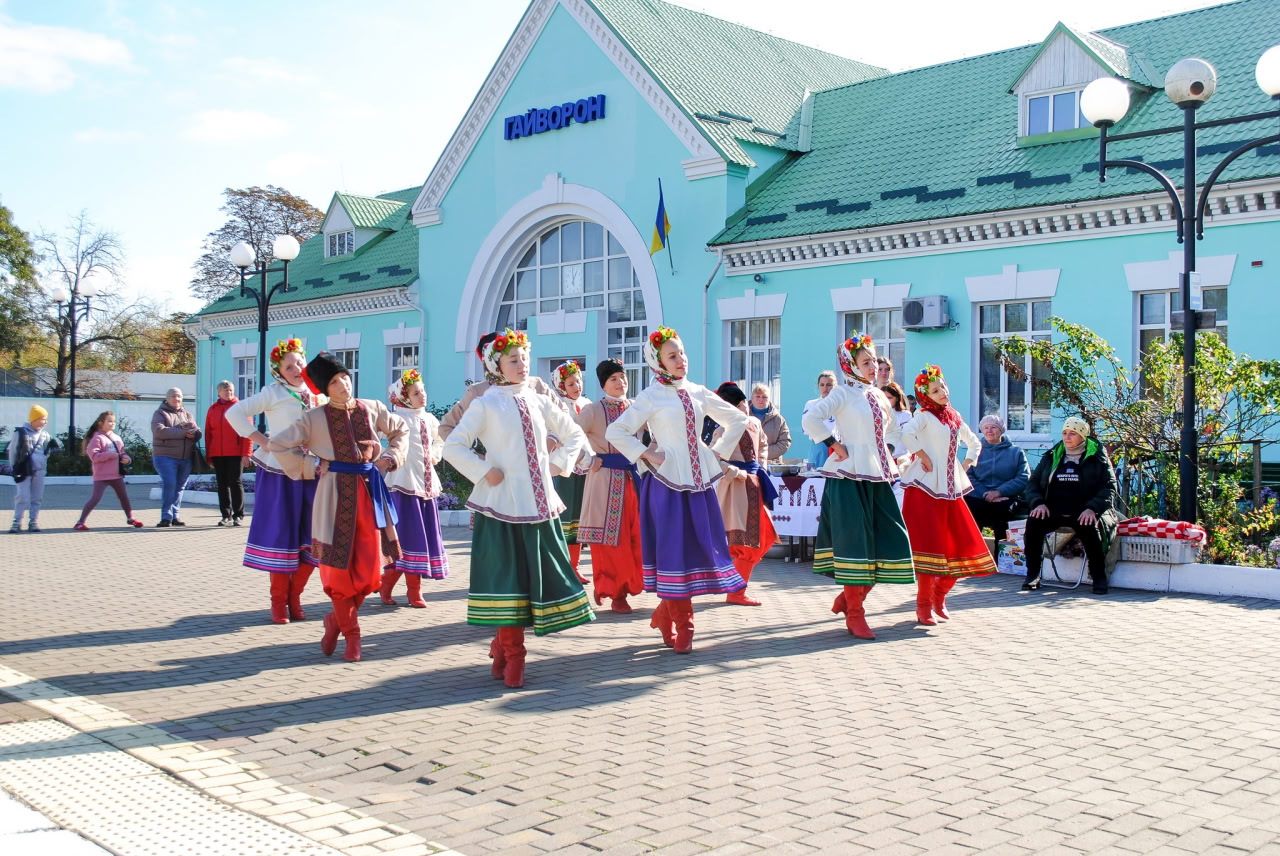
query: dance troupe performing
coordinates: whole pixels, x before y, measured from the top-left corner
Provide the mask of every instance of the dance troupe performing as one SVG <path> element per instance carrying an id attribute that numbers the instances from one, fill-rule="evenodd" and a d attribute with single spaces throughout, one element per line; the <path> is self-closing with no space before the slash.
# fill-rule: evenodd
<path id="1" fill-rule="evenodd" d="M 555 367 L 551 386 L 530 375 L 531 351 L 527 334 L 509 329 L 484 335 L 475 351 L 486 373 L 439 423 L 427 409 L 427 393 L 417 370 L 406 371 L 388 390 L 388 403 L 355 398 L 345 364 L 323 351 L 308 363 L 300 339 L 283 340 L 271 353 L 273 383 L 227 410 L 228 424 L 256 444 L 256 503 L 243 564 L 269 574 L 270 621 L 281 624 L 306 619 L 299 599 L 315 567 L 330 602 L 320 648 L 329 657 L 343 636 L 346 661 L 361 660 L 360 606 L 375 591 L 388 606 L 403 576 L 410 606 L 424 609 L 421 581 L 445 579 L 449 570 L 439 523 L 440 461 L 445 460 L 474 485 L 465 506 L 474 513 L 466 623 L 495 628 L 489 651 L 492 675 L 511 687 L 524 686 L 526 627 L 541 637 L 595 620 L 591 600 L 623 616 L 634 611 L 628 598 L 651 592 L 659 600 L 649 620 L 666 646 L 683 655 L 693 651 L 695 597 L 722 594 L 729 605 L 760 606 L 746 591 L 754 569 L 777 539 L 770 512 L 777 494 L 767 472 L 768 441 L 741 388 L 728 382 L 713 391 L 688 379 L 689 360 L 676 330 L 660 326 L 643 347 L 655 381 L 631 400 L 623 364 L 605 359 L 595 368 L 601 399 L 584 399 L 582 367 L 570 361 Z M 978 460 L 980 442 L 953 407 L 941 368 L 930 364 L 914 381 L 920 409 L 901 425 L 876 382 L 877 354 L 871 336 L 855 334 L 837 347 L 843 381 L 803 415 L 804 431 L 828 450 L 813 569 L 842 587 L 831 611 L 844 614 L 849 634 L 873 640 L 864 605 L 875 584 L 917 585 L 916 621 L 928 627 L 949 618 L 946 595 L 960 578 L 995 573 L 994 562 L 963 498 L 972 488 L 966 473 Z M 591 597 L 577 568 L 584 545 L 591 552 Z M 702 440 L 704 418 L 717 424 L 709 445 Z M 264 415 L 268 434 L 256 429 L 251 418 Z M 904 486 L 901 510 L 893 490 L 895 481 Z"/>

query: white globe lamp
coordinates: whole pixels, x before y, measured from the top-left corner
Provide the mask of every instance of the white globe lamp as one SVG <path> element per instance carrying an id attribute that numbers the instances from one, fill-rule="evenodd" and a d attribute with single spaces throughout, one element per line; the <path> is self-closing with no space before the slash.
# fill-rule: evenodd
<path id="1" fill-rule="evenodd" d="M 242 241 L 234 245 L 229 252 L 229 257 L 233 265 L 241 269 L 246 268 L 254 264 L 256 254 L 251 244 Z"/>
<path id="2" fill-rule="evenodd" d="M 291 261 L 297 258 L 300 251 L 300 246 L 298 241 L 291 235 L 285 234 L 276 237 L 273 243 L 273 256 L 278 259 L 285 261 Z"/>
<path id="3" fill-rule="evenodd" d="M 1119 122 L 1128 111 L 1130 104 L 1130 91 L 1125 83 L 1115 78 L 1100 78 L 1090 83 L 1083 91 L 1081 98 L 1081 111 L 1087 120 L 1096 127 L 1109 127 Z"/>

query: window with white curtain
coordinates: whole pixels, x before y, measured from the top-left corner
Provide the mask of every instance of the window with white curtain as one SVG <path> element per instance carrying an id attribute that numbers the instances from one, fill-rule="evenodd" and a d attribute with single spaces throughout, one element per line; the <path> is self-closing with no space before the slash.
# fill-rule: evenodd
<path id="1" fill-rule="evenodd" d="M 420 369 L 419 344 L 407 344 L 389 346 L 389 357 L 388 364 L 390 369 L 389 384 L 398 382 L 405 371 L 412 369 Z"/>
<path id="2" fill-rule="evenodd" d="M 979 352 L 978 367 L 979 413 L 973 415 L 971 424 L 977 425 L 983 415 L 997 414 L 1004 420 L 1008 431 L 1023 435 L 1048 436 L 1051 430 L 1051 406 L 1048 388 L 1041 384 L 1033 384 L 1033 380 L 1047 379 L 1047 373 L 1042 364 L 1028 356 L 1022 357 L 1020 367 L 1026 377 L 1017 379 L 1004 370 L 996 350 L 995 339 L 1017 336 L 1034 341 L 1048 341 L 1052 338 L 1049 319 L 1052 314 L 1051 299 L 984 304 L 977 307 L 979 325 Z"/>
<path id="3" fill-rule="evenodd" d="M 257 357 L 237 357 L 235 361 L 235 372 L 236 394 L 238 398 L 243 399 L 253 395 L 257 390 Z"/>
<path id="4" fill-rule="evenodd" d="M 780 317 L 738 320 L 727 322 L 729 329 L 729 379 L 736 383 L 749 397 L 754 384 L 763 383 L 769 386 L 771 401 L 775 407 L 781 407 L 781 350 Z"/>
<path id="5" fill-rule="evenodd" d="M 843 331 L 846 339 L 855 331 L 870 335 L 875 343 L 878 356 L 888 357 L 893 364 L 894 370 L 893 380 L 908 388 L 903 379 L 914 378 L 914 374 L 908 375 L 908 370 L 905 366 L 905 336 L 900 309 L 881 309 L 877 310 L 852 311 L 844 313 Z"/>

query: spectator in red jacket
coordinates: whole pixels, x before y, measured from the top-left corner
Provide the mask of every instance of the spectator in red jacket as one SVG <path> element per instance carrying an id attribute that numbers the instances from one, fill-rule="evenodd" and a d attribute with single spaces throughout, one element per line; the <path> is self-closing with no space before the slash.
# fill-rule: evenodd
<path id="1" fill-rule="evenodd" d="M 224 379 L 217 386 L 217 398 L 207 411 L 205 426 L 206 456 L 215 473 L 221 514 L 220 526 L 240 526 L 244 515 L 244 495 L 242 483 L 243 466 L 247 463 L 250 450 L 250 439 L 241 436 L 226 422 L 225 415 L 227 409 L 237 402 L 232 383 Z"/>

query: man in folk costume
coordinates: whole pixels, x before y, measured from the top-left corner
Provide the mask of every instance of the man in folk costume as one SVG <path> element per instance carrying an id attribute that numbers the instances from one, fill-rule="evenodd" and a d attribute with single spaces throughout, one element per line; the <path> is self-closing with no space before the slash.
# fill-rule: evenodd
<path id="1" fill-rule="evenodd" d="M 448 577 L 449 568 L 440 527 L 437 500 L 441 493 L 441 482 L 434 468 L 441 460 L 443 443 L 438 436 L 438 419 L 426 409 L 427 397 L 420 373 L 415 369 L 409 369 L 387 389 L 389 401 L 409 428 L 405 465 L 390 472 L 385 479 L 397 512 L 397 533 L 402 556 L 383 570 L 380 601 L 387 605 L 396 605 L 392 592 L 401 575 L 405 577 L 409 606 L 419 608 L 427 607 L 421 596 L 421 582 L 423 578 L 439 580 Z"/>
<path id="2" fill-rule="evenodd" d="M 381 402 L 354 398 L 348 368 L 331 354 L 322 351 L 306 366 L 305 379 L 313 393 L 326 392 L 327 404 L 309 411 L 293 425 L 271 438 L 268 446 L 290 478 L 317 480 L 312 522 L 312 554 L 318 563 L 324 590 L 333 603 L 333 611 L 325 617 L 321 650 L 327 657 L 335 653 L 339 632 L 346 640 L 344 659 L 357 662 L 361 657 L 361 633 L 356 613 L 366 596 L 379 588 L 384 555 L 393 561 L 402 557 L 395 527 L 396 513 L 382 475 L 404 465 L 409 434 L 404 420 L 390 412 Z M 384 450 L 379 436 L 389 441 Z"/>
<path id="3" fill-rule="evenodd" d="M 727 477 L 716 483 L 716 492 L 724 520 L 729 550 L 736 569 L 747 584 L 754 568 L 777 539 L 770 513 L 778 494 L 764 467 L 767 460 L 769 441 L 760 419 L 748 412 L 746 395 L 734 382 L 725 382 L 716 390 L 718 396 L 748 415 L 748 423 L 730 460 L 721 464 Z M 748 597 L 745 589 L 726 595 L 726 603 L 759 607 L 760 602 Z"/>
<path id="4" fill-rule="evenodd" d="M 901 481 L 904 486 L 903 517 L 909 533 L 918 586 L 916 615 L 920 625 L 935 626 L 934 614 L 944 620 L 949 619 L 945 598 L 960 577 L 992 574 L 997 569 L 963 496 L 973 489 L 966 472 L 977 463 L 982 443 L 950 403 L 949 390 L 939 366 L 930 364 L 914 379 L 919 408 L 902 432 L 902 445 L 915 456 L 902 470 Z M 964 445 L 968 453 L 962 462 L 957 459 L 959 445 Z"/>
<path id="5" fill-rule="evenodd" d="M 900 429 L 885 394 L 874 385 L 877 368 L 875 346 L 870 336 L 855 334 L 838 346 L 837 357 L 845 382 L 813 405 L 803 418 L 803 428 L 814 442 L 827 444 L 832 452 L 819 472 L 826 478 L 814 554 L 814 572 L 830 577 L 845 588 L 832 607 L 833 612 L 845 614 L 848 633 L 863 639 L 876 638 L 865 620 L 864 601 L 875 584 L 914 584 L 910 542 L 891 487 L 899 472 L 888 446 L 901 444 Z M 843 443 L 835 442 L 825 420 L 833 418 Z"/>
<path id="6" fill-rule="evenodd" d="M 654 331 L 645 343 L 646 360 L 657 381 L 638 394 L 632 405 L 606 428 L 605 438 L 633 464 L 643 457 L 649 470 L 643 477 L 639 494 L 644 582 L 646 591 L 656 592 L 661 600 L 650 624 L 661 632 L 664 643 L 681 653 L 692 652 L 693 628 L 692 596 L 708 594 L 729 594 L 747 587 L 731 558 L 714 484 L 724 476 L 719 461 L 732 455 L 747 424 L 747 415 L 704 387 L 687 380 L 688 360 L 676 330 L 663 326 Z M 701 441 L 700 429 L 707 415 L 724 429 L 720 438 L 710 448 Z M 634 436 L 647 424 L 653 443 L 648 447 Z"/>
<path id="7" fill-rule="evenodd" d="M 475 512 L 467 623 L 498 628 L 490 649 L 492 673 L 510 687 L 523 686 L 526 651 L 523 631 L 530 625 L 539 637 L 594 620 L 589 598 L 573 572 L 563 532 L 556 518 L 566 508 L 552 485 L 553 472 L 568 472 L 586 446 L 586 437 L 566 412 L 544 395 L 533 393 L 528 386 L 530 349 L 526 333 L 507 330 L 485 344 L 481 357 L 492 384 L 484 396 L 474 399 L 444 444 L 443 457 L 475 485 L 466 506 Z M 554 433 L 561 441 L 554 454 L 547 451 L 547 440 Z M 478 440 L 486 449 L 483 459 L 472 448 Z"/>
<path id="8" fill-rule="evenodd" d="M 626 598 L 644 591 L 636 467 L 606 439 L 606 429 L 633 404 L 627 397 L 628 385 L 624 364 L 612 358 L 598 363 L 596 371 L 603 394 L 599 401 L 589 403 L 579 411 L 577 421 L 588 439 L 593 456 L 583 490 L 582 514 L 578 531 L 578 540 L 591 545 L 594 596 L 597 606 L 606 598 L 611 598 L 611 611 L 627 615 L 633 611 Z"/>
<path id="9" fill-rule="evenodd" d="M 257 447 L 252 455 L 256 467 L 255 488 L 255 512 L 251 517 L 243 563 L 246 567 L 268 572 L 270 576 L 271 622 L 279 624 L 306 619 L 300 598 L 316 563 L 310 550 L 312 511 L 316 485 L 314 481 L 291 478 L 268 446 L 269 438 L 287 429 L 314 407 L 324 404 L 324 397 L 313 394 L 303 379 L 306 356 L 302 341 L 292 337 L 279 343 L 270 353 L 271 373 L 276 380 L 253 395 L 238 401 L 226 410 L 225 419 L 236 433 L 251 440 Z M 269 434 L 258 432 L 253 419 L 264 413 Z"/>
<path id="10" fill-rule="evenodd" d="M 566 504 L 566 510 L 560 517 L 560 522 L 566 538 L 574 572 L 580 581 L 587 582 L 578 570 L 582 548 L 579 538 L 579 523 L 582 511 L 586 471 L 590 461 L 589 450 L 574 465 L 573 471 L 567 475 L 554 477 L 553 481 L 556 492 Z M 576 420 L 583 407 L 589 400 L 582 398 L 583 382 L 581 367 L 574 361 L 567 361 L 554 369 L 552 377 L 556 391 L 570 416 Z"/>

